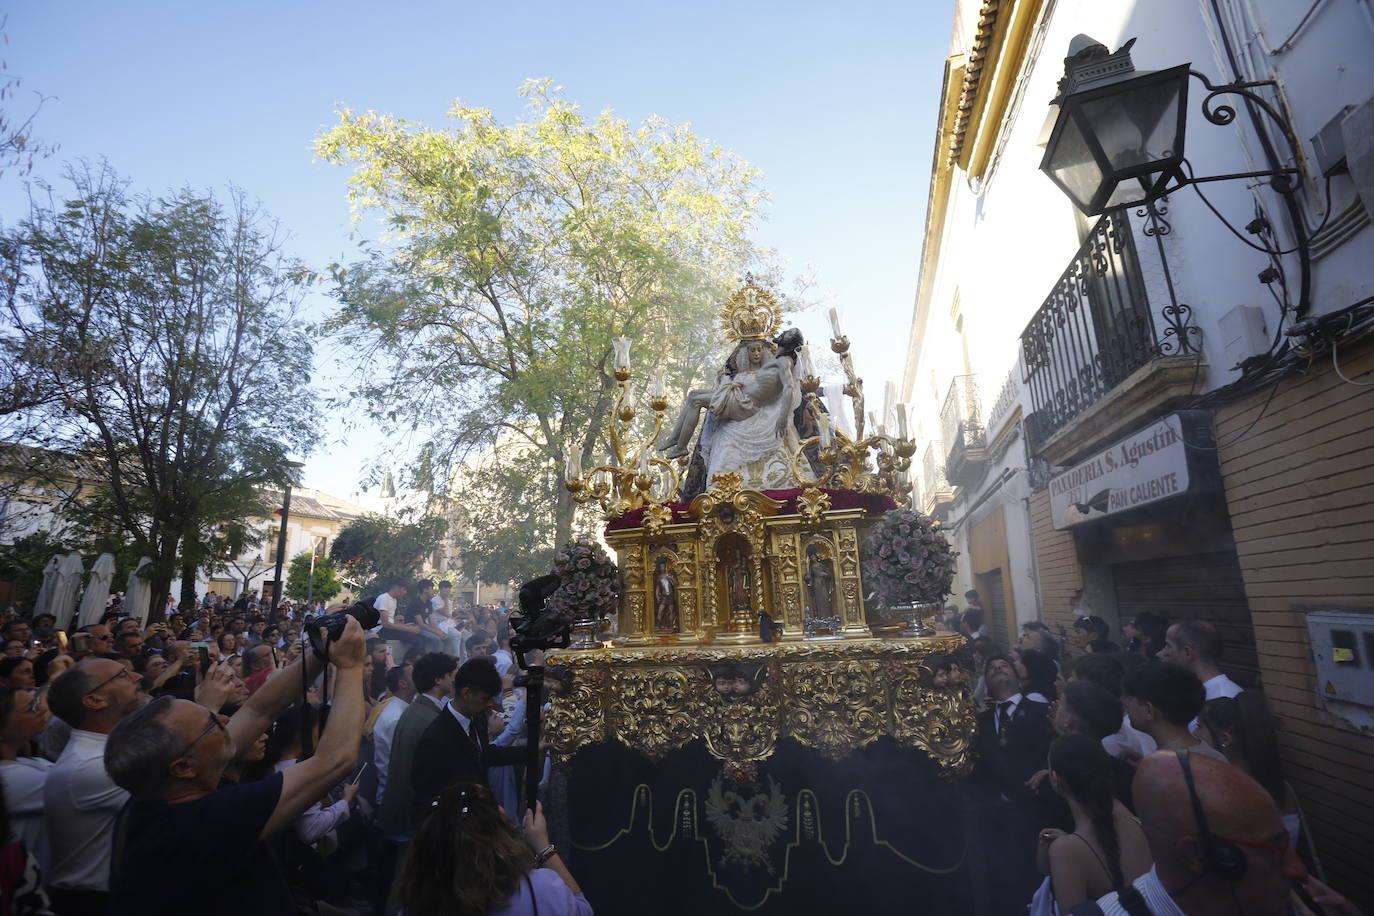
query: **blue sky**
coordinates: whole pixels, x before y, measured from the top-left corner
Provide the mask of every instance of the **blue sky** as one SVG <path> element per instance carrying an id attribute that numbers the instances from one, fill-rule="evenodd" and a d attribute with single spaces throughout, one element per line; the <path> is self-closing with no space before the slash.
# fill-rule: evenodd
<path id="1" fill-rule="evenodd" d="M 936 105 L 953 8 L 951 0 L 896 2 L 532 2 L 510 3 L 438 2 L 196 2 L 32 0 L 6 3 L 9 71 L 24 78 L 22 89 L 49 95 L 36 134 L 62 146 L 57 156 L 39 164 L 34 177 L 58 178 L 65 160 L 104 157 L 142 191 L 187 185 L 221 191 L 233 183 L 258 200 L 290 232 L 289 250 L 317 267 L 351 256 L 359 239 L 345 199 L 346 170 L 312 160 L 311 141 L 342 105 L 438 124 L 454 98 L 493 109 L 502 120 L 517 120 L 523 106 L 515 91 L 525 78 L 551 77 L 589 113 L 609 108 L 632 122 L 652 114 L 683 123 L 759 167 L 773 202 L 755 238 L 780 252 L 796 273 L 810 268 L 827 303 L 839 308 L 871 401 L 881 397 L 883 379 L 900 377 L 915 288 Z M 335 423 L 306 468 L 306 483 L 345 497 L 355 491 L 362 464 L 385 447 L 374 432 Z M 22 216 L 22 189 L 13 171 L 0 179 L 0 221 Z M 820 338 L 827 326 L 822 308 L 796 319 L 808 337 Z M 323 312 L 329 300 L 317 295 L 310 308 Z"/>

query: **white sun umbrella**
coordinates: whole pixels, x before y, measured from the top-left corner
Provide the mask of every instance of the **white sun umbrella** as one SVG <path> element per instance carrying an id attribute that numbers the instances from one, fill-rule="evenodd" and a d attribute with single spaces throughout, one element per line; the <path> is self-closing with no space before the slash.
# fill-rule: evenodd
<path id="1" fill-rule="evenodd" d="M 55 616 L 57 629 L 62 630 L 70 629 L 76 601 L 76 596 L 80 587 L 84 566 L 80 553 L 73 552 L 61 559 L 55 584 L 51 597 L 49 612 Z"/>
<path id="2" fill-rule="evenodd" d="M 35 620 L 40 614 L 47 613 L 51 603 L 52 593 L 55 586 L 61 560 L 60 556 L 54 555 L 45 567 L 42 584 L 35 602 L 33 614 Z"/>
<path id="3" fill-rule="evenodd" d="M 140 574 L 142 570 L 152 562 L 149 557 L 141 557 L 138 566 L 128 577 L 123 602 L 123 607 L 131 617 L 137 618 L 141 624 L 146 623 L 151 597 L 151 582 Z"/>
<path id="4" fill-rule="evenodd" d="M 78 619 L 78 626 L 85 626 L 99 623 L 108 603 L 111 582 L 115 571 L 115 560 L 112 554 L 104 553 L 96 560 L 91 569 L 81 601 Z"/>

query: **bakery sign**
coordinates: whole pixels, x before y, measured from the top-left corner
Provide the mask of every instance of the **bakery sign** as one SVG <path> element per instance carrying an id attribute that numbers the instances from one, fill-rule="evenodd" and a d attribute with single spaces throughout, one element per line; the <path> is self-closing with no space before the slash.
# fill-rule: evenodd
<path id="1" fill-rule="evenodd" d="M 1185 494 L 1197 475 L 1196 468 L 1190 466 L 1190 445 L 1206 450 L 1211 444 L 1211 433 L 1205 411 L 1191 411 L 1169 415 L 1054 477 L 1049 484 L 1054 528 L 1064 529 Z"/>

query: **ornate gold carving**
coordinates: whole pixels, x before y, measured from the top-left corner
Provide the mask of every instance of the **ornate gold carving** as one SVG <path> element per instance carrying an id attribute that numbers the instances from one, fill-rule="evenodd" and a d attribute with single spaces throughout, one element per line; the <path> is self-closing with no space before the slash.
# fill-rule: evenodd
<path id="1" fill-rule="evenodd" d="M 803 491 L 802 495 L 798 498 L 799 513 L 808 524 L 818 524 L 822 519 L 824 514 L 831 506 L 830 496 L 816 487 L 809 487 Z"/>
<path id="2" fill-rule="evenodd" d="M 971 768 L 975 721 L 966 693 L 953 687 L 933 688 L 920 664 L 928 653 L 951 653 L 963 644 L 963 637 L 951 635 L 909 640 L 860 639 L 822 643 L 799 642 L 729 648 L 652 648 L 552 653 L 548 663 L 568 665 L 573 671 L 574 690 L 553 700 L 549 731 L 556 751 L 570 756 L 583 746 L 613 740 L 655 757 L 699 738 L 715 756 L 736 767 L 770 757 L 778 740 L 788 736 L 835 759 L 888 734 L 902 745 L 924 750 L 949 774 L 965 774 Z M 748 693 L 725 695 L 715 689 L 712 671 L 722 667 L 756 671 Z"/>
<path id="3" fill-rule="evenodd" d="M 786 706 L 786 730 L 790 736 L 834 759 L 869 744 L 883 733 L 885 707 L 879 662 L 875 659 L 804 663 L 783 666 L 786 693 L 799 700 Z"/>
<path id="4" fill-rule="evenodd" d="M 654 504 L 647 508 L 643 517 L 643 525 L 650 537 L 657 538 L 662 534 L 664 526 L 670 523 L 672 518 L 672 510 L 662 504 Z"/>
<path id="5" fill-rule="evenodd" d="M 713 475 L 710 484 L 710 493 L 718 502 L 730 502 L 743 491 L 743 479 L 740 474 L 733 472 L 726 472 Z"/>
<path id="6" fill-rule="evenodd" d="M 699 705 L 702 686 L 698 677 L 688 670 L 676 667 L 637 667 L 616 670 L 611 673 L 609 688 L 613 697 L 620 698 L 611 705 L 611 720 L 621 741 L 651 757 L 658 757 L 685 744 L 696 736 L 697 726 L 695 710 Z"/>

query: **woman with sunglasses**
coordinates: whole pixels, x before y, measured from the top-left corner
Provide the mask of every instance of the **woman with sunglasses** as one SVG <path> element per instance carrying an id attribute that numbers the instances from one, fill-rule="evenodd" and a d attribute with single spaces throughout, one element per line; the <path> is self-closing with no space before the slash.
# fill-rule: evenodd
<path id="1" fill-rule="evenodd" d="M 50 856 L 44 816 L 44 784 L 52 762 L 33 754 L 33 741 L 44 729 L 51 715 L 41 697 L 32 691 L 9 687 L 0 687 L 0 780 L 3 784 L 4 797 L 14 834 L 37 859 L 41 869 L 46 869 Z"/>

